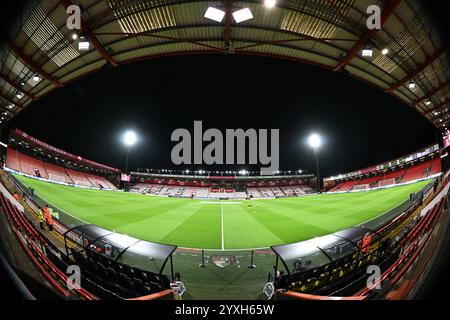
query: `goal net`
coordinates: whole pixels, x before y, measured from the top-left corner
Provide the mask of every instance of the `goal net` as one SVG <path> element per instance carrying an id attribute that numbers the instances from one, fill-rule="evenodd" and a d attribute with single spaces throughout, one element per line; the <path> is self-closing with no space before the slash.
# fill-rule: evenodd
<path id="1" fill-rule="evenodd" d="M 390 179 L 383 180 L 378 182 L 378 186 L 380 187 L 394 185 L 396 184 L 396 182 L 394 178 Z"/>
<path id="2" fill-rule="evenodd" d="M 49 174 L 49 180 L 60 182 L 67 182 L 65 177 L 61 175 L 49 173 L 48 176 Z"/>
<path id="3" fill-rule="evenodd" d="M 362 185 L 357 185 L 353 187 L 353 190 L 357 190 L 355 191 L 361 190 L 365 190 L 369 189 L 369 184 L 360 184 Z"/>

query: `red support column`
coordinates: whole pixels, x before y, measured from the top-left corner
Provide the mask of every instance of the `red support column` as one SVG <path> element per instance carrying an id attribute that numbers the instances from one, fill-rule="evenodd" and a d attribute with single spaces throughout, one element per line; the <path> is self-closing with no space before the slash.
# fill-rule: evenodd
<path id="1" fill-rule="evenodd" d="M 33 100 L 37 100 L 36 96 L 33 95 L 27 91 L 20 87 L 15 83 L 12 81 L 7 77 L 3 75 L 0 75 L 0 79 L 2 79 L 11 86 L 17 90 L 23 93 L 27 96 L 31 98 Z"/>
<path id="2" fill-rule="evenodd" d="M 370 30 L 367 30 L 360 38 L 353 47 L 347 54 L 343 60 L 333 69 L 335 72 L 346 66 L 361 50 L 368 41 L 375 36 L 375 34 L 380 30 L 374 29 Z M 385 4 L 381 16 L 381 26 L 383 26 L 393 13 L 401 1 L 402 0 L 388 0 Z"/>
<path id="3" fill-rule="evenodd" d="M 427 57 L 427 59 L 419 66 L 409 74 L 402 79 L 397 83 L 391 86 L 390 88 L 386 89 L 386 92 L 392 92 L 396 90 L 406 83 L 408 81 L 412 79 L 427 68 L 428 67 L 438 58 L 444 53 L 446 49 L 445 47 L 442 47 L 432 55 Z"/>
<path id="4" fill-rule="evenodd" d="M 450 80 L 445 81 L 447 82 L 442 83 L 437 87 L 435 88 L 423 97 L 419 99 L 418 99 L 412 103 L 412 105 L 416 105 L 422 102 L 427 99 L 431 98 L 432 97 L 438 92 L 446 87 L 450 82 Z"/>
<path id="5" fill-rule="evenodd" d="M 0 93 L 0 98 L 1 98 L 10 104 L 17 106 L 22 109 L 25 107 L 20 103 L 17 103 L 12 101 L 1 92 Z M 11 110 L 6 110 L 9 111 Z"/>
<path id="6" fill-rule="evenodd" d="M 226 0 L 226 4 L 225 23 L 224 38 L 224 42 L 225 50 L 229 49 L 230 45 L 231 33 L 231 28 L 232 12 L 231 14 L 232 5 L 231 0 Z"/>
<path id="7" fill-rule="evenodd" d="M 56 79 L 44 70 L 39 66 L 29 57 L 24 53 L 22 49 L 18 47 L 13 43 L 11 41 L 7 41 L 7 45 L 16 56 L 18 58 L 29 68 L 34 70 L 34 71 L 48 80 L 58 87 L 62 87 L 63 85 Z"/>
<path id="8" fill-rule="evenodd" d="M 103 46 L 94 34 L 93 32 L 82 17 L 80 18 L 81 22 L 81 28 L 96 50 L 100 55 L 112 65 L 116 68 L 118 66 L 117 62 L 112 57 Z M 73 5 L 72 0 L 62 0 L 60 1 L 66 9 L 70 6 Z"/>

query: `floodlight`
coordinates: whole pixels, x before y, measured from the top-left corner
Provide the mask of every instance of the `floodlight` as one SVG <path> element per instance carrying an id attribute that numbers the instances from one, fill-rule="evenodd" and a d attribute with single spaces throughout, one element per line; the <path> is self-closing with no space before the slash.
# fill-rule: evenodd
<path id="1" fill-rule="evenodd" d="M 23 96 L 23 94 L 19 93 L 15 96 L 19 99 L 21 99 Z"/>
<path id="2" fill-rule="evenodd" d="M 238 23 L 239 23 L 252 19 L 253 17 L 251 10 L 248 8 L 243 8 L 245 9 L 241 9 L 232 13 L 233 17 L 237 24 Z"/>
<path id="3" fill-rule="evenodd" d="M 207 11 L 206 11 L 204 16 L 205 18 L 221 23 L 225 15 L 225 12 L 222 10 L 212 7 L 208 7 Z"/>
<path id="4" fill-rule="evenodd" d="M 11 108 L 12 110 L 14 106 L 11 104 L 6 106 L 8 107 L 7 108 L 11 110 Z"/>
<path id="5" fill-rule="evenodd" d="M 89 40 L 88 42 L 86 38 L 86 37 L 83 36 L 79 38 L 79 40 L 78 47 L 79 51 L 88 51 L 90 46 Z"/>
<path id="6" fill-rule="evenodd" d="M 385 49 L 382 49 L 381 53 L 384 55 L 387 55 L 389 53 L 389 49 L 387 48 L 383 48 Z"/>
<path id="7" fill-rule="evenodd" d="M 38 82 L 41 80 L 39 76 L 35 75 L 37 76 L 33 76 L 33 81 Z"/>
<path id="8" fill-rule="evenodd" d="M 129 146 L 133 146 L 136 142 L 137 141 L 137 137 L 135 133 L 132 131 L 127 131 L 124 136 L 124 141 L 125 145 Z"/>
<path id="9" fill-rule="evenodd" d="M 264 3 L 264 5 L 268 8 L 272 8 L 276 6 L 276 0 L 265 0 Z"/>
<path id="10" fill-rule="evenodd" d="M 71 37 L 73 40 L 77 40 L 78 38 L 78 34 L 77 33 L 73 33 Z"/>
<path id="11" fill-rule="evenodd" d="M 408 87 L 410 90 L 414 90 L 416 86 L 417 85 L 413 82 L 411 82 L 408 84 Z"/>
<path id="12" fill-rule="evenodd" d="M 429 100 L 428 99 L 425 103 L 426 107 L 427 106 L 431 105 L 431 101 Z"/>
<path id="13" fill-rule="evenodd" d="M 309 143 L 312 148 L 316 149 L 320 147 L 321 145 L 321 137 L 317 134 L 313 133 L 315 134 L 311 134 L 309 138 Z"/>
<path id="14" fill-rule="evenodd" d="M 373 55 L 373 49 L 369 48 L 366 48 L 362 50 L 362 56 L 365 57 L 372 57 Z"/>

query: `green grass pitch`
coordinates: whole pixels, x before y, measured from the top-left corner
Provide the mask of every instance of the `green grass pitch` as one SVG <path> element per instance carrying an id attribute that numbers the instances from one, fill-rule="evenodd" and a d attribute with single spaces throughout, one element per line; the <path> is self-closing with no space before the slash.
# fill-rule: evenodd
<path id="1" fill-rule="evenodd" d="M 331 233 L 368 221 L 393 208 L 409 198 L 409 194 L 421 190 L 430 181 L 424 181 L 413 184 L 388 189 L 357 193 L 335 194 L 327 194 L 294 198 L 254 200 L 231 200 L 223 201 L 170 198 L 119 192 L 84 189 L 50 183 L 17 175 L 16 177 L 25 185 L 34 188 L 36 194 L 53 206 L 85 222 L 90 223 L 144 240 L 176 245 L 180 247 L 225 250 L 236 249 L 265 248 L 273 245 L 296 242 Z"/>

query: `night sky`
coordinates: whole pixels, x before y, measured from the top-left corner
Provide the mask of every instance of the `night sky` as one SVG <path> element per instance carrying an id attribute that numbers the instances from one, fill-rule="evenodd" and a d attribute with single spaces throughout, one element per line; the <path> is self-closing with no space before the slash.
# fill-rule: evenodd
<path id="1" fill-rule="evenodd" d="M 194 56 L 169 58 L 132 64 L 100 72 L 57 91 L 33 104 L 12 122 L 11 127 L 18 128 L 52 145 L 93 160 L 120 168 L 124 167 L 125 149 L 121 144 L 121 133 L 128 129 L 136 129 L 141 139 L 132 151 L 130 158 L 130 168 L 202 169 L 207 170 L 257 169 L 247 166 L 226 167 L 189 166 L 172 166 L 169 154 L 175 143 L 170 141 L 171 132 L 179 127 L 193 130 L 193 120 L 202 120 L 205 128 L 231 129 L 240 128 L 255 128 L 280 129 L 280 166 L 282 170 L 314 169 L 312 152 L 305 141 L 310 132 L 319 132 L 325 139 L 320 155 L 321 169 L 323 176 L 340 173 L 392 159 L 435 142 L 436 137 L 432 126 L 416 112 L 396 99 L 356 80 L 315 67 L 291 62 L 263 58 L 236 56 Z"/>
<path id="2" fill-rule="evenodd" d="M 136 129 L 141 139 L 130 155 L 130 168 L 198 169 L 209 170 L 255 170 L 260 166 L 252 167 L 247 165 L 227 166 L 173 166 L 170 160 L 170 152 L 175 143 L 170 141 L 172 131 L 179 128 L 193 129 L 193 120 L 202 120 L 205 128 L 231 129 L 240 128 L 280 128 L 280 170 L 314 170 L 313 154 L 305 141 L 310 132 L 318 132 L 326 139 L 320 154 L 321 175 L 326 176 L 346 172 L 393 159 L 436 142 L 436 132 L 428 121 L 402 102 L 360 81 L 312 66 L 286 61 L 258 57 L 218 56 L 183 56 L 140 62 L 98 72 L 59 90 L 34 103 L 12 121 L 9 128 L 18 128 L 52 145 L 83 157 L 123 169 L 126 151 L 120 140 L 122 133 L 128 129 Z M 4 130 L 3 141 L 8 136 Z"/>

